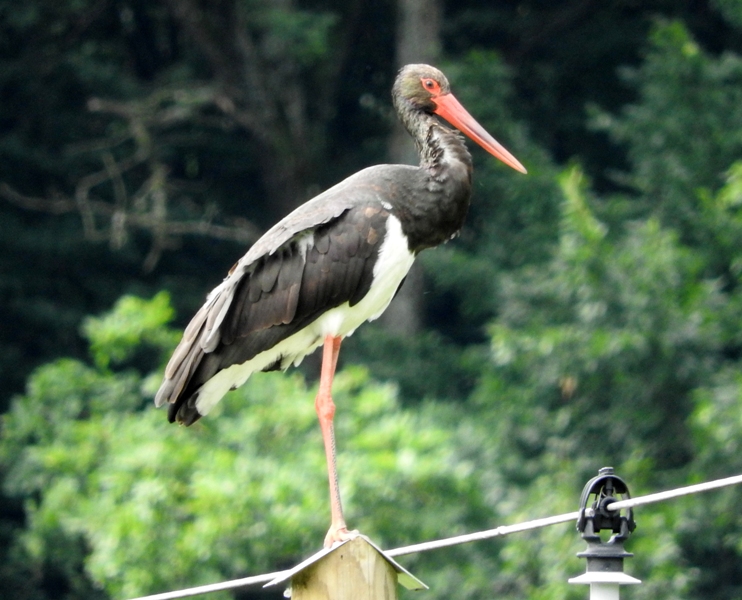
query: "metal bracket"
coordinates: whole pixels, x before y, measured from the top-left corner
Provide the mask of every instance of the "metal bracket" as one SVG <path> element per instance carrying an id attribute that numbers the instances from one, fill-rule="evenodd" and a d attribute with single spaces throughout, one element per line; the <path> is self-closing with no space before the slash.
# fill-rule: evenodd
<path id="1" fill-rule="evenodd" d="M 610 511 L 606 508 L 612 503 L 620 499 L 627 499 L 631 497 L 626 483 L 616 475 L 612 467 L 605 467 L 600 469 L 598 475 L 587 482 L 581 496 L 577 528 L 583 538 L 588 541 L 600 539 L 598 533 L 602 530 L 610 530 L 615 534 L 608 543 L 626 540 L 636 527 L 632 509 L 628 509 L 626 515 L 621 515 L 620 511 Z M 588 503 L 591 497 L 595 497 L 592 503 L 588 508 Z M 618 494 L 622 498 L 615 498 Z"/>
<path id="2" fill-rule="evenodd" d="M 577 584 L 591 584 L 591 597 L 594 592 L 596 598 L 618 598 L 619 585 L 628 584 L 639 584 L 639 580 L 624 573 L 623 560 L 634 555 L 624 550 L 623 544 L 636 528 L 632 508 L 627 509 L 625 516 L 621 511 L 608 510 L 608 506 L 616 501 L 630 498 L 628 486 L 620 477 L 616 476 L 612 467 L 601 468 L 598 475 L 587 482 L 581 495 L 577 529 L 588 545 L 587 549 L 577 555 L 587 560 L 586 573 L 568 581 Z M 603 542 L 600 536 L 600 531 L 611 531 L 613 534 L 607 542 Z"/>

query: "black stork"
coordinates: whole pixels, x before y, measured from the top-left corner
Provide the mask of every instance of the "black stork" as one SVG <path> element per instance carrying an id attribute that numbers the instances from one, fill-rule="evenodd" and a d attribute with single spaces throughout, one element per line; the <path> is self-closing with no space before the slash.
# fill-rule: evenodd
<path id="1" fill-rule="evenodd" d="M 414 140 L 420 155 L 420 166 L 376 165 L 358 172 L 293 211 L 261 237 L 233 267 L 191 321 L 166 368 L 164 380 L 155 398 L 157 407 L 169 402 L 168 419 L 188 426 L 209 412 L 228 391 L 238 388 L 255 372 L 287 369 L 323 344 L 321 375 L 315 406 L 321 427 L 328 465 L 332 523 L 325 539 L 325 547 L 351 536 L 343 517 L 336 470 L 331 389 L 341 341 L 365 321 L 375 320 L 387 308 L 419 252 L 451 239 L 463 225 L 471 196 L 472 160 L 461 136 L 435 118 L 439 115 L 507 165 L 525 174 L 527 169 L 477 123 L 451 93 L 447 79 L 438 69 L 417 63 L 400 69 L 391 93 L 398 116 Z"/>

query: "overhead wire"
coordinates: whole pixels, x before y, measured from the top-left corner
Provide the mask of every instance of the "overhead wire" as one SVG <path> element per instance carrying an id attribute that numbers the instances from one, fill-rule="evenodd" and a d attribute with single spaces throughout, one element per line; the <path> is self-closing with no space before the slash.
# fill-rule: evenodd
<path id="1" fill-rule="evenodd" d="M 679 497 L 726 487 L 742 483 L 742 475 L 738 475 L 703 483 L 696 484 L 675 489 L 634 498 L 613 502 L 607 505 L 608 510 L 614 511 L 658 502 Z"/>
<path id="2" fill-rule="evenodd" d="M 385 556 L 395 557 L 478 541 L 545 527 L 571 521 L 576 521 L 580 515 L 580 510 L 559 515 L 536 519 L 518 524 L 501 526 L 492 529 L 415 544 L 384 551 Z M 615 511 L 658 502 L 730 486 L 742 483 L 742 475 L 725 478 L 642 496 L 612 502 L 606 506 L 607 510 Z M 289 570 L 276 572 L 167 592 L 135 598 L 130 600 L 174 600 L 251 585 L 270 582 L 288 574 Z"/>

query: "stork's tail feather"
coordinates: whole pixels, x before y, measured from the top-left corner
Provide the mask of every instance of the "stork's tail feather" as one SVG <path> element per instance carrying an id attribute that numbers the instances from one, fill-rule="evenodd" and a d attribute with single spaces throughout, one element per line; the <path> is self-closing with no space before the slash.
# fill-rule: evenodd
<path id="1" fill-rule="evenodd" d="M 202 341 L 204 337 L 204 326 L 206 319 L 206 311 L 202 308 L 192 321 L 166 367 L 164 379 L 155 397 L 155 405 L 159 407 L 169 403 L 168 418 L 170 422 L 178 422 L 187 426 L 192 424 L 202 416 L 196 408 L 196 401 L 199 395 L 198 387 L 193 380 L 194 375 L 204 356 Z"/>
<path id="2" fill-rule="evenodd" d="M 179 401 L 176 403 L 170 405 L 168 411 L 168 421 L 172 423 L 177 422 L 186 426 L 190 426 L 202 417 L 201 416 L 196 407 L 196 403 L 199 394 L 196 393 L 185 401 Z"/>

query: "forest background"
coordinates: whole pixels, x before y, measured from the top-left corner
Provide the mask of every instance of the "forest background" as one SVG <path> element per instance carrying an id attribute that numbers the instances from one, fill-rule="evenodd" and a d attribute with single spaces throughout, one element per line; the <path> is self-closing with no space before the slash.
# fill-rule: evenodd
<path id="1" fill-rule="evenodd" d="M 414 160 L 410 143 L 391 110 L 389 89 L 400 64 L 430 61 L 444 70 L 469 111 L 528 167 L 529 176 L 514 173 L 475 147 L 475 196 L 461 237 L 427 254 L 384 320 L 363 328 L 345 344 L 335 391 L 341 480 L 349 521 L 385 548 L 575 510 L 583 483 L 605 465 L 613 465 L 636 495 L 742 472 L 742 2 L 738 0 L 393 1 L 333 0 L 0 0 L 0 410 L 0 597 L 22 600 L 118 599 L 284 568 L 317 549 L 328 522 L 326 482 L 312 399 L 318 371 L 316 359 L 289 373 L 257 375 L 193 429 L 172 427 L 151 403 L 165 361 L 189 317 L 258 234 L 302 201 L 365 165 Z M 634 599 L 742 598 L 742 491 L 731 489 L 640 509 L 628 549 L 637 555 L 626 568 L 645 583 L 623 592 Z M 403 564 L 432 587 L 425 598 L 583 599 L 588 590 L 565 582 L 585 569 L 575 554 L 584 548 L 571 524 L 499 540 L 405 558 Z M 282 596 L 245 590 L 213 597 L 246 599 Z"/>

